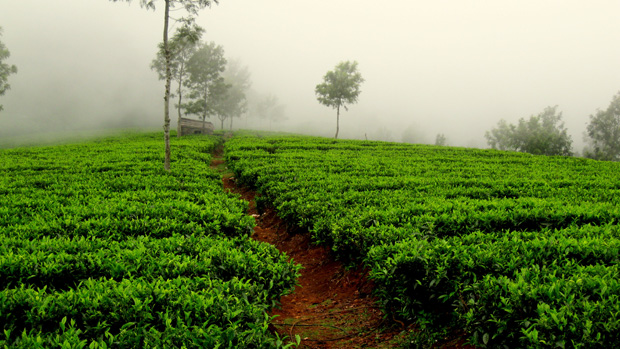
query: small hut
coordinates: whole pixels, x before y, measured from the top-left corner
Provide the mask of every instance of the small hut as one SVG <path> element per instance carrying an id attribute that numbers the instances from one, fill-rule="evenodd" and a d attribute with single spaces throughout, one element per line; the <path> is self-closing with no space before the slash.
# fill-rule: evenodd
<path id="1" fill-rule="evenodd" d="M 210 122 L 205 122 L 198 120 L 186 118 L 181 118 L 179 123 L 177 132 L 182 136 L 194 134 L 213 134 L 214 128 L 213 124 Z"/>

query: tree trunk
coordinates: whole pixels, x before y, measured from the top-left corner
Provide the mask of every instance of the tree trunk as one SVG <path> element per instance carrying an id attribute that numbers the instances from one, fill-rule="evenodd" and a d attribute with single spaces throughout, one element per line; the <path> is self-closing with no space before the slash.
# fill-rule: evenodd
<path id="1" fill-rule="evenodd" d="M 220 118 L 221 122 L 221 130 L 224 130 L 224 122 L 225 118 Z"/>
<path id="2" fill-rule="evenodd" d="M 231 114 L 230 119 L 230 131 L 232 131 L 233 125 L 233 117 Z"/>
<path id="3" fill-rule="evenodd" d="M 177 138 L 181 138 L 181 113 L 182 93 L 182 80 L 183 72 L 183 62 L 180 69 L 179 79 L 178 92 L 179 97 L 177 109 L 178 113 L 177 128 Z"/>
<path id="4" fill-rule="evenodd" d="M 338 105 L 337 108 L 337 128 L 335 136 L 335 140 L 336 139 L 338 138 L 339 128 L 339 115 L 340 105 Z"/>
<path id="5" fill-rule="evenodd" d="M 165 153 L 164 168 L 166 171 L 170 171 L 170 125 L 169 104 L 171 80 L 171 71 L 170 67 L 171 55 L 168 44 L 168 32 L 169 14 L 170 0 L 165 0 L 165 9 L 164 28 L 163 32 L 164 50 L 165 60 L 166 80 L 164 102 L 164 133 Z"/>
<path id="6" fill-rule="evenodd" d="M 207 87 L 204 87 L 203 96 L 204 102 L 204 106 L 202 118 L 203 122 L 203 126 L 202 130 L 204 134 L 205 133 L 206 125 L 207 109 L 207 94 L 208 92 Z"/>

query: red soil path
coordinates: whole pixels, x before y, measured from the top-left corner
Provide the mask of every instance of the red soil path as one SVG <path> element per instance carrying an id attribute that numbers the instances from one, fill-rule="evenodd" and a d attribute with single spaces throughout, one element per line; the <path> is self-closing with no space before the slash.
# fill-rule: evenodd
<path id="1" fill-rule="evenodd" d="M 375 299 L 371 295 L 372 283 L 366 279 L 364 270 L 346 270 L 342 264 L 334 260 L 328 248 L 320 246 L 312 245 L 308 232 L 291 234 L 287 231 L 286 226 L 271 208 L 260 214 L 256 209 L 254 202 L 255 192 L 246 188 L 237 186 L 233 177 L 224 178 L 224 188 L 237 193 L 250 202 L 249 214 L 255 216 L 257 225 L 251 238 L 275 245 L 280 251 L 284 252 L 297 263 L 303 266 L 298 285 L 293 293 L 281 298 L 281 308 L 273 310 L 271 315 L 278 315 L 274 321 L 275 329 L 282 336 L 293 338 L 298 334 L 302 340 L 302 347 L 317 348 L 330 348 L 393 347 L 390 343 L 394 336 L 401 332 L 402 328 L 392 326 L 390 330 L 381 330 L 390 323 L 384 323 L 383 314 L 375 303 Z"/>
<path id="2" fill-rule="evenodd" d="M 366 278 L 366 272 L 362 269 L 348 270 L 339 262 L 335 260 L 328 247 L 313 245 L 309 232 L 289 231 L 287 225 L 278 216 L 273 208 L 269 208 L 262 212 L 257 211 L 255 201 L 256 191 L 237 184 L 236 180 L 226 168 L 221 156 L 222 151 L 221 147 L 215 150 L 211 166 L 220 170 L 223 174 L 223 187 L 230 192 L 236 193 L 249 202 L 248 214 L 255 218 L 256 224 L 252 238 L 272 244 L 303 267 L 298 285 L 292 294 L 282 297 L 280 307 L 271 311 L 271 315 L 275 317 L 272 330 L 277 332 L 281 336 L 294 340 L 297 334 L 302 339 L 299 348 L 389 348 L 406 346 L 406 333 L 413 329 L 411 325 L 405 328 L 404 324 L 385 318 L 371 292 L 373 288 L 372 282 Z M 456 339 L 436 346 L 441 348 L 462 347 L 463 341 Z"/>
<path id="3" fill-rule="evenodd" d="M 256 192 L 246 187 L 238 185 L 230 173 L 225 173 L 225 165 L 221 157 L 221 148 L 215 151 L 211 166 L 223 170 L 223 185 L 226 190 L 236 193 L 249 202 L 248 214 L 256 218 L 256 224 L 252 238 L 272 244 L 303 267 L 298 285 L 292 294 L 282 297 L 280 307 L 272 311 L 271 315 L 275 317 L 272 330 L 277 331 L 281 338 L 285 336 L 294 340 L 296 335 L 300 335 L 301 343 L 300 348 L 388 348 L 400 346 L 396 343 L 403 341 L 398 336 L 404 329 L 401 324 L 384 320 L 384 316 L 371 293 L 373 285 L 367 278 L 364 269 L 348 270 L 339 262 L 334 259 L 329 248 L 312 244 L 309 232 L 289 233 L 286 225 L 271 207 L 259 213 L 256 208 L 255 202 Z"/>

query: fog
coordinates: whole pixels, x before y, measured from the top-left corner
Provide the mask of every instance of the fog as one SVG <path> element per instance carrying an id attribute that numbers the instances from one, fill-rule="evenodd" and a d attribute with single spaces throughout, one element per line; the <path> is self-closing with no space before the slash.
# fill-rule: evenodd
<path id="1" fill-rule="evenodd" d="M 586 123 L 597 108 L 606 109 L 614 94 L 620 90 L 620 1 L 545 0 L 395 1 L 339 0 L 307 1 L 277 0 L 221 0 L 219 5 L 202 11 L 197 22 L 207 30 L 203 39 L 223 46 L 227 57 L 240 60 L 252 73 L 253 89 L 261 93 L 273 93 L 285 107 L 288 120 L 271 125 L 273 129 L 329 136 L 335 134 L 336 112 L 318 103 L 313 90 L 325 73 L 342 60 L 356 60 L 365 80 L 359 102 L 341 114 L 340 138 L 380 139 L 401 141 L 406 130 L 420 136 L 421 141 L 432 143 L 439 132 L 445 134 L 449 145 L 485 147 L 484 133 L 503 119 L 515 124 L 519 118 L 538 114 L 547 106 L 558 105 L 573 141 L 574 150 L 581 151 Z M 2 40 L 12 53 L 7 62 L 18 66 L 19 72 L 8 79 L 12 87 L 0 100 L 5 109 L 0 114 L 0 137 L 13 137 L 26 133 L 98 129 L 131 126 L 160 127 L 163 122 L 163 84 L 149 67 L 162 36 L 162 6 L 155 11 L 141 9 L 137 0 L 130 4 L 96 0 L 0 0 L 0 24 L 3 28 Z M 258 126 L 250 119 L 235 120 L 235 126 Z"/>

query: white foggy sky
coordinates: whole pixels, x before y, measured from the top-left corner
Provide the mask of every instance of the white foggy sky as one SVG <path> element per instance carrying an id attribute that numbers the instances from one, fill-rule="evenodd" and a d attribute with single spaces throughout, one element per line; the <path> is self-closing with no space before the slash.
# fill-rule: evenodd
<path id="1" fill-rule="evenodd" d="M 221 0 L 219 5 L 201 12 L 198 21 L 207 31 L 204 39 L 222 45 L 228 58 L 239 58 L 252 72 L 253 87 L 259 92 L 276 94 L 287 109 L 288 121 L 281 125 L 287 130 L 298 131 L 323 128 L 322 133 L 332 135 L 335 130 L 335 111 L 319 104 L 313 91 L 325 73 L 342 60 L 357 60 L 365 82 L 358 102 L 341 115 L 342 136 L 360 138 L 366 133 L 371 137 L 380 128 L 385 128 L 396 142 L 401 140 L 403 129 L 416 124 L 432 143 L 437 133 L 445 133 L 450 144 L 485 146 L 484 133 L 503 118 L 510 122 L 541 112 L 547 106 L 559 105 L 577 151 L 581 151 L 582 135 L 589 116 L 598 108 L 606 108 L 614 94 L 620 90 L 620 1 L 485 0 L 430 0 L 426 1 L 404 0 L 385 2 L 361 0 Z M 130 118 L 161 124 L 163 85 L 148 67 L 161 40 L 162 12 L 141 9 L 137 0 L 130 5 L 102 0 L 0 0 L 0 25 L 4 29 L 2 39 L 11 52 L 10 63 L 18 65 L 19 73 L 10 77 L 12 88 L 0 101 L 6 109 L 0 113 L 0 129 L 17 129 L 59 120 L 66 128 L 98 125 Z"/>

